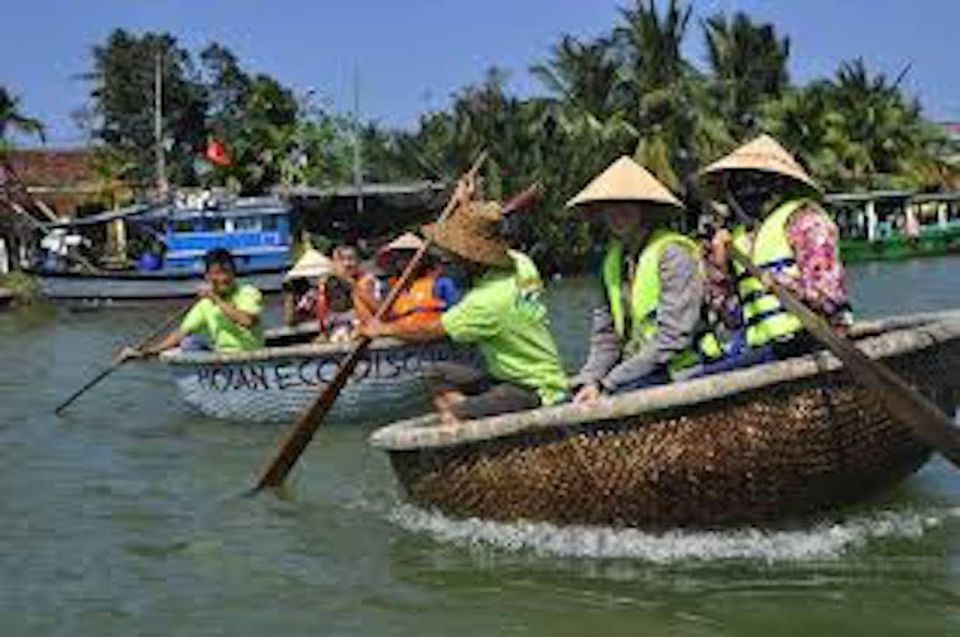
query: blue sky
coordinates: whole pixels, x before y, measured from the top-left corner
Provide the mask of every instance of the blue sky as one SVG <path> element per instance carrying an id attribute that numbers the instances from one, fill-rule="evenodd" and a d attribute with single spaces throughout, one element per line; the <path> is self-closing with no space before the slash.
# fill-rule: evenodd
<path id="1" fill-rule="evenodd" d="M 539 88 L 526 72 L 529 65 L 545 57 L 551 45 L 564 33 L 587 37 L 609 30 L 625 0 L 361 0 L 329 2 L 317 0 L 2 0 L 4 31 L 0 39 L 0 81 L 21 96 L 24 110 L 47 122 L 52 144 L 64 145 L 84 142 L 70 114 L 85 102 L 88 86 L 76 77 L 89 68 L 91 45 L 103 41 L 112 28 L 170 31 L 194 51 L 215 39 L 233 49 L 248 68 L 269 73 L 301 92 L 313 88 L 340 109 L 351 109 L 353 69 L 360 69 L 361 115 L 390 125 L 411 126 L 423 110 L 445 106 L 452 91 L 477 79 L 493 63 L 510 69 L 512 88 L 527 94 Z M 792 39 L 791 74 L 797 82 L 833 72 L 840 61 L 862 55 L 871 67 L 895 76 L 910 63 L 907 89 L 920 97 L 929 116 L 939 119 L 960 119 L 960 87 L 954 67 L 960 59 L 960 3 L 955 0 L 915 0 L 908 2 L 880 0 L 705 0 L 693 2 L 696 17 L 742 9 L 773 23 Z M 694 61 L 703 61 L 700 27 L 693 24 L 687 52 Z"/>

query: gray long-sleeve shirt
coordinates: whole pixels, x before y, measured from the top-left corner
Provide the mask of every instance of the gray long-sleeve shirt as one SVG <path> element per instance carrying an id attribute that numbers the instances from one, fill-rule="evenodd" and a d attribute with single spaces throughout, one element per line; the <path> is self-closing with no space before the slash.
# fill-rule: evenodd
<path id="1" fill-rule="evenodd" d="M 679 246 L 671 245 L 665 249 L 659 265 L 659 275 L 661 287 L 660 300 L 657 312 L 657 330 L 655 336 L 633 355 L 625 356 L 626 339 L 617 335 L 608 303 L 604 303 L 593 310 L 589 355 L 586 362 L 572 381 L 574 386 L 600 384 L 606 392 L 612 392 L 635 381 L 668 364 L 672 357 L 692 345 L 701 319 L 701 306 L 703 299 L 703 279 L 697 258 Z M 628 292 L 632 287 L 632 280 L 623 285 Z M 625 307 L 631 307 L 626 293 Z"/>

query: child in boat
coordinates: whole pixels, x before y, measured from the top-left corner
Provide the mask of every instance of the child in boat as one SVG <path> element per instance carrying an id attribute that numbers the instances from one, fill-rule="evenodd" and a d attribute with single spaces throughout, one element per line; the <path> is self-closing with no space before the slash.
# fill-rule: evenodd
<path id="1" fill-rule="evenodd" d="M 603 223 L 611 236 L 600 275 L 605 300 L 594 309 L 588 359 L 574 379 L 575 403 L 590 403 L 603 394 L 614 394 L 669 382 L 677 377 L 694 373 L 704 357 L 720 356 L 716 344 L 707 331 L 703 303 L 704 276 L 699 245 L 691 239 L 670 229 L 668 223 L 683 211 L 682 203 L 646 170 L 628 157 L 621 157 L 567 204 L 589 219 Z"/>
<path id="2" fill-rule="evenodd" d="M 218 248 L 208 251 L 204 257 L 205 271 L 205 284 L 199 294 L 200 298 L 182 320 L 179 328 L 167 336 L 158 344 L 142 350 L 127 348 L 122 351 L 120 357 L 124 359 L 155 355 L 178 346 L 184 349 L 214 349 L 218 351 L 248 351 L 264 347 L 264 341 L 260 317 L 263 307 L 262 293 L 253 285 L 237 283 L 235 265 L 231 255 L 226 249 Z"/>
<path id="3" fill-rule="evenodd" d="M 568 385 L 555 342 L 548 328 L 547 310 L 540 297 L 543 286 L 536 268 L 527 256 L 510 249 L 499 233 L 498 215 L 485 214 L 484 206 L 474 203 L 460 208 L 446 221 L 425 226 L 422 231 L 459 266 L 472 284 L 457 304 L 431 320 L 416 324 L 370 322 L 360 328 L 368 337 L 391 336 L 413 341 L 429 341 L 447 337 L 456 342 L 475 344 L 485 362 L 485 371 L 458 363 L 440 362 L 430 366 L 425 378 L 434 395 L 434 404 L 444 422 L 478 418 L 555 404 L 565 398 Z"/>
<path id="4" fill-rule="evenodd" d="M 284 325 L 293 326 L 317 320 L 317 313 L 316 308 L 320 292 L 320 281 L 331 274 L 333 270 L 333 265 L 330 259 L 316 250 L 308 249 L 298 260 L 294 266 L 286 275 L 283 286 L 283 307 Z"/>

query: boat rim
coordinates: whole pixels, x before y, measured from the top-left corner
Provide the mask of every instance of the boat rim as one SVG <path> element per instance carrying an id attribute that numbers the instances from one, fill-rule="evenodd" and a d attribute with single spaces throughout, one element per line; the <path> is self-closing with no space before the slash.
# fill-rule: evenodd
<path id="1" fill-rule="evenodd" d="M 593 424 L 625 419 L 639 415 L 700 404 L 771 385 L 814 377 L 842 368 L 841 362 L 829 351 L 819 351 L 794 358 L 636 391 L 616 396 L 604 397 L 589 406 L 565 404 L 450 424 L 440 424 L 436 413 L 399 421 L 374 431 L 367 440 L 374 448 L 392 452 L 451 447 L 511 436 L 523 432 Z M 935 347 L 945 341 L 960 338 L 960 309 L 941 312 L 907 315 L 858 323 L 851 332 L 854 337 L 864 337 L 856 345 L 872 359 L 881 359 Z"/>
<path id="2" fill-rule="evenodd" d="M 161 353 L 158 359 L 163 363 L 175 366 L 187 366 L 233 364 L 295 358 L 316 357 L 347 354 L 356 346 L 356 340 L 344 343 L 310 343 L 273 347 L 266 347 L 251 351 L 217 352 L 202 351 L 194 352 L 182 352 L 176 349 Z M 413 343 L 390 337 L 374 339 L 367 349 L 374 351 L 381 351 L 414 347 L 425 347 L 443 344 L 454 345 L 447 339 Z"/>

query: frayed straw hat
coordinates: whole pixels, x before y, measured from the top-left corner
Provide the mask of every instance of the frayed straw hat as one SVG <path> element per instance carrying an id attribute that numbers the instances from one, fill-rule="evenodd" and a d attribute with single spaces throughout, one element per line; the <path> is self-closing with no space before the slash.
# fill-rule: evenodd
<path id="1" fill-rule="evenodd" d="M 819 186 L 792 155 L 775 139 L 769 135 L 764 134 L 710 165 L 701 172 L 702 176 L 716 185 L 725 173 L 733 171 L 758 171 L 786 176 L 817 191 L 821 190 Z"/>
<path id="2" fill-rule="evenodd" d="M 381 268 L 385 261 L 393 252 L 400 251 L 418 251 L 423 245 L 423 240 L 415 234 L 411 232 L 406 232 L 384 246 L 377 252 L 376 261 Z"/>
<path id="3" fill-rule="evenodd" d="M 612 164 L 566 204 L 567 208 L 584 207 L 589 204 L 615 202 L 642 202 L 662 205 L 679 210 L 684 206 L 671 191 L 645 169 L 628 156 L 623 156 Z"/>
<path id="4" fill-rule="evenodd" d="M 288 281 L 296 279 L 317 278 L 331 274 L 333 271 L 333 264 L 331 259 L 314 249 L 308 249 L 298 260 L 293 267 L 285 274 L 284 280 Z"/>
<path id="5" fill-rule="evenodd" d="M 499 227 L 500 211 L 499 205 L 493 202 L 469 202 L 456 210 L 447 220 L 427 225 L 422 228 L 423 234 L 440 248 L 472 262 L 495 267 L 510 267 L 512 263 L 508 250 L 509 246 L 501 236 Z"/>

